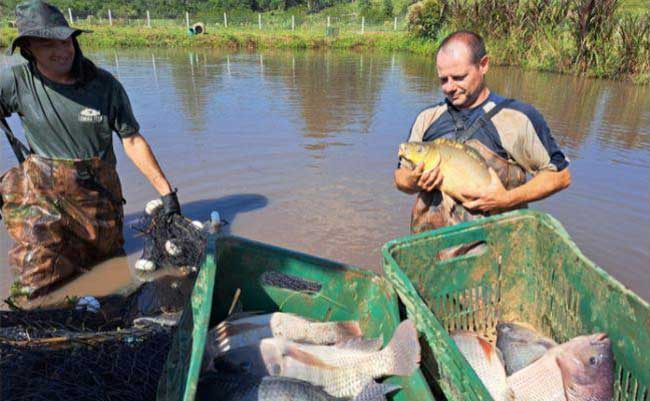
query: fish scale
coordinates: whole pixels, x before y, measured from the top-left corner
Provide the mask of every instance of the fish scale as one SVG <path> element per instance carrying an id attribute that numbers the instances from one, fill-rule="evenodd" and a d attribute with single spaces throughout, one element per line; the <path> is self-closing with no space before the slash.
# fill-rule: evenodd
<path id="1" fill-rule="evenodd" d="M 611 343 L 605 334 L 599 333 L 591 335 L 579 336 L 565 343 L 550 349 L 538 360 L 508 377 L 507 381 L 513 392 L 517 401 L 612 401 L 614 375 L 613 366 L 613 356 L 611 350 Z M 597 369 L 592 369 L 589 365 L 592 356 L 597 358 L 600 362 Z"/>
<path id="2" fill-rule="evenodd" d="M 448 139 L 437 139 L 430 142 L 408 142 L 400 145 L 398 155 L 403 165 L 411 169 L 420 163 L 424 163 L 424 171 L 439 168 L 443 178 L 440 190 L 462 202 L 467 201 L 462 191 L 471 190 L 479 190 L 488 186 L 492 182 L 488 166 L 484 158 L 474 149 L 464 144 Z"/>
<path id="3" fill-rule="evenodd" d="M 289 347 L 287 355 L 283 362 L 281 375 L 297 378 L 322 386 L 328 393 L 341 397 L 350 397 L 359 394 L 367 382 L 375 378 L 393 375 L 409 376 L 417 367 L 420 360 L 420 348 L 414 323 L 407 319 L 398 326 L 389 344 L 381 351 L 362 354 L 355 358 L 341 356 L 333 351 L 331 358 L 326 362 L 300 349 L 300 346 Z"/>
<path id="4" fill-rule="evenodd" d="M 485 339 L 473 332 L 465 331 L 457 331 L 452 334 L 452 338 L 461 353 L 468 362 L 495 401 L 499 401 L 512 400 L 512 393 L 509 389 L 506 379 L 506 374 L 505 369 L 495 347 Z"/>

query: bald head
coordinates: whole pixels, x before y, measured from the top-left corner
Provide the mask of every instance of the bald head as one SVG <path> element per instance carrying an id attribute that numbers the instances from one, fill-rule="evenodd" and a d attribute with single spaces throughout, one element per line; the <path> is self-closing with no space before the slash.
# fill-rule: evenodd
<path id="1" fill-rule="evenodd" d="M 489 94 L 484 78 L 489 68 L 489 60 L 485 53 L 485 48 L 481 37 L 474 33 L 466 31 L 460 31 L 452 34 L 443 40 L 436 57 L 436 67 L 442 90 L 449 102 L 458 108 L 469 108 L 474 107 L 486 99 Z"/>
<path id="2" fill-rule="evenodd" d="M 447 36 L 442 42 L 438 50 L 437 55 L 441 53 L 453 54 L 457 56 L 461 55 L 468 57 L 468 61 L 474 64 L 478 64 L 486 54 L 484 42 L 481 36 L 471 31 L 457 31 Z"/>

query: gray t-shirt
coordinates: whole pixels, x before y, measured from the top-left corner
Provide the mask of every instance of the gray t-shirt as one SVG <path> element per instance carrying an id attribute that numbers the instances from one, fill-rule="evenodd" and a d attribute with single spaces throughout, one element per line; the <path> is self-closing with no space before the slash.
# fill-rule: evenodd
<path id="1" fill-rule="evenodd" d="M 97 76 L 91 81 L 82 86 L 61 84 L 51 81 L 34 71 L 28 63 L 0 70 L 0 116 L 6 117 L 15 112 L 20 116 L 29 145 L 35 154 L 45 157 L 57 159 L 86 159 L 97 157 L 115 165 L 111 133 L 116 132 L 121 139 L 139 133 L 139 125 L 133 114 L 128 96 L 120 83 L 108 72 L 99 68 Z"/>

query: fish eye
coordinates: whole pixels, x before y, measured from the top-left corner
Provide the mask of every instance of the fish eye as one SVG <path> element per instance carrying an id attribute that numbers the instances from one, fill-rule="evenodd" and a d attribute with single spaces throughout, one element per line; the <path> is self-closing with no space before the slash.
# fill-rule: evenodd
<path id="1" fill-rule="evenodd" d="M 597 359 L 595 356 L 593 356 L 589 358 L 589 364 L 593 366 L 594 365 L 596 365 L 598 360 Z"/>
<path id="2" fill-rule="evenodd" d="M 422 145 L 418 145 L 417 150 L 419 152 L 423 152 L 424 150 L 424 146 Z"/>

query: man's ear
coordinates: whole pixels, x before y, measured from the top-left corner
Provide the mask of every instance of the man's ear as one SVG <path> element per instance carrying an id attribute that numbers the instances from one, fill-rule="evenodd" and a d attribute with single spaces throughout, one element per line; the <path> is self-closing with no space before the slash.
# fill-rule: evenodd
<path id="1" fill-rule="evenodd" d="M 479 62 L 479 68 L 482 74 L 484 75 L 488 72 L 489 68 L 489 59 L 487 55 L 484 55 Z"/>

